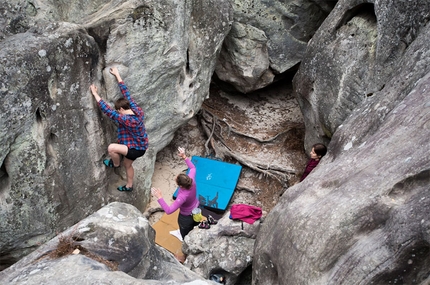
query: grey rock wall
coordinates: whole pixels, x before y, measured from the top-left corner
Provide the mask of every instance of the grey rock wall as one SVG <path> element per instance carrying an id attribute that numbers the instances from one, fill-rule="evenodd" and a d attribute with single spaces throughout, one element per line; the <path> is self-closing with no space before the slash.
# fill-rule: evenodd
<path id="1" fill-rule="evenodd" d="M 0 273 L 0 284 L 76 284 L 77 280 L 81 284 L 184 284 L 206 285 L 215 283 L 205 280 L 200 276 L 185 268 L 168 252 L 154 244 L 155 233 L 148 221 L 138 209 L 129 204 L 115 202 L 109 204 L 90 216 L 86 218 L 40 247 L 35 251 Z M 59 256 L 58 252 L 67 254 Z"/>
<path id="2" fill-rule="evenodd" d="M 106 146 L 106 139 L 103 135 L 101 125 L 86 89 L 79 83 L 88 81 L 92 68 L 96 67 L 98 54 L 95 42 L 87 35 L 66 24 L 58 27 L 55 31 L 61 31 L 61 35 L 54 36 L 50 39 L 41 31 L 13 36 L 1 42 L 2 47 L 0 52 L 3 63 L 1 67 L 3 103 L 1 107 L 1 147 L 2 176 L 0 180 L 2 198 L 0 203 L 2 215 L 1 227 L 4 231 L 1 236 L 2 257 L 6 257 L 8 251 L 20 248 L 25 240 L 25 247 L 32 247 L 61 227 L 61 224 L 70 224 L 98 209 L 105 198 L 106 175 L 99 163 L 104 151 L 101 147 Z"/>
<path id="3" fill-rule="evenodd" d="M 232 13 L 229 1 L 189 1 L 75 1 L 71 3 L 54 1 L 1 1 L 0 6 L 4 12 L 0 24 L 0 75 L 2 79 L 0 89 L 3 101 L 0 111 L 0 229 L 0 264 L 10 265 L 61 230 L 77 222 L 113 200 L 131 203 L 143 212 L 149 199 L 149 189 L 156 153 L 170 142 L 176 129 L 195 114 L 208 94 L 209 85 L 221 44 L 231 25 Z M 97 84 L 102 97 L 111 102 L 121 96 L 116 83 L 107 70 L 112 66 L 117 66 L 132 95 L 145 111 L 150 147 L 144 157 L 134 163 L 135 173 L 134 192 L 122 193 L 115 188 L 122 183 L 121 177 L 106 169 L 102 162 L 107 154 L 107 144 L 116 141 L 116 127 L 99 110 L 89 91 L 90 84 Z"/>
<path id="4" fill-rule="evenodd" d="M 270 212 L 257 236 L 253 267 L 253 284 L 429 284 L 428 272 L 430 243 L 428 218 L 430 211 L 430 165 L 428 144 L 430 116 L 428 94 L 430 83 L 430 48 L 428 41 L 430 30 L 427 24 L 430 7 L 427 1 L 376 1 L 374 6 L 368 3 L 363 6 L 363 1 L 343 1 L 328 18 L 310 44 L 302 66 L 294 80 L 298 98 L 305 108 L 304 114 L 307 119 L 307 145 L 331 137 L 328 154 L 305 180 L 286 191 L 278 205 Z M 376 35 L 374 42 L 359 41 L 349 48 L 349 43 L 365 35 Z M 376 18 L 369 17 L 373 7 Z M 380 87 L 371 95 L 372 86 Z"/>
<path id="5" fill-rule="evenodd" d="M 209 229 L 194 228 L 185 238 L 182 248 L 183 253 L 187 256 L 186 262 L 183 264 L 188 268 L 200 275 L 208 278 L 213 274 L 219 274 L 225 278 L 224 284 L 231 285 L 241 281 L 239 275 L 252 265 L 254 242 L 260 226 L 260 219 L 253 224 L 249 224 L 243 221 L 230 219 L 230 213 L 228 210 L 216 224 L 211 224 Z"/>
<path id="6" fill-rule="evenodd" d="M 309 43 L 306 54 L 294 79 L 294 87 L 296 95 L 304 115 L 306 128 L 306 148 L 309 149 L 312 144 L 321 139 L 328 142 L 342 122 L 352 113 L 363 100 L 378 94 L 397 73 L 400 68 L 407 49 L 416 38 L 429 19 L 428 12 L 430 4 L 426 1 L 371 1 L 353 0 L 341 2 L 332 12 Z M 426 70 L 422 68 L 421 75 Z"/>
<path id="7" fill-rule="evenodd" d="M 248 93 L 269 85 L 275 80 L 275 76 L 289 70 L 294 70 L 302 59 L 308 42 L 321 24 L 333 8 L 337 1 L 318 1 L 298 0 L 280 1 L 276 0 L 268 1 L 250 0 L 252 1 L 231 1 L 234 12 L 234 24 L 232 29 L 225 41 L 215 70 L 218 77 L 222 80 L 229 83 L 242 93 Z"/>

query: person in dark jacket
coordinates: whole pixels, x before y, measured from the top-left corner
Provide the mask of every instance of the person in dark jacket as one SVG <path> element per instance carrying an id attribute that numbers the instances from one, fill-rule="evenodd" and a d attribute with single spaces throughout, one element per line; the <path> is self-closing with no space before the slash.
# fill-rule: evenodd
<path id="1" fill-rule="evenodd" d="M 309 174 L 318 164 L 319 163 L 321 158 L 327 153 L 327 148 L 324 144 L 319 143 L 315 144 L 314 144 L 310 153 L 311 158 L 310 159 L 307 164 L 304 172 L 300 180 L 300 182 L 304 180 Z"/>

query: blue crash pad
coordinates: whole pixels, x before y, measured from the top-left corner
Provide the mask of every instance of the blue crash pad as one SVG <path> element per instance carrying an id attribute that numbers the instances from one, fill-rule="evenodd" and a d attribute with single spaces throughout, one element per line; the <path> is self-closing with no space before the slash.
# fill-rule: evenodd
<path id="1" fill-rule="evenodd" d="M 235 189 L 241 172 L 242 166 L 213 159 L 196 156 L 192 156 L 191 160 L 196 168 L 196 175 L 195 179 L 197 188 L 197 197 L 201 205 L 210 208 L 225 211 L 230 201 Z M 173 199 L 176 199 L 179 188 L 178 187 L 173 195 Z"/>

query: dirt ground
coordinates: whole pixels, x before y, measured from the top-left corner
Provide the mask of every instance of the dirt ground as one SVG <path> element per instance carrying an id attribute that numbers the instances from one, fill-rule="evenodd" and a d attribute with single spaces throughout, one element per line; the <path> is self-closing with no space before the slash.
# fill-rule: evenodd
<path id="1" fill-rule="evenodd" d="M 177 147 L 184 147 L 188 156 L 214 157 L 223 161 L 242 164 L 242 170 L 237 187 L 229 205 L 240 203 L 258 206 L 265 212 L 269 212 L 276 204 L 282 194 L 292 185 L 297 183 L 307 161 L 307 157 L 303 150 L 304 128 L 303 118 L 296 100 L 292 95 L 291 83 L 284 83 L 280 82 L 271 87 L 246 95 L 221 90 L 216 84 L 212 85 L 209 98 L 205 101 L 199 114 L 179 129 L 171 143 L 164 149 L 157 154 L 154 174 L 152 180 L 152 186 L 160 188 L 163 192 L 163 196 L 168 203 L 173 202 L 172 196 L 177 187 L 174 181 L 177 174 L 187 169 L 182 159 L 177 156 Z M 150 217 L 150 223 L 156 222 L 161 216 L 163 212 L 157 212 Z M 158 203 L 153 199 L 147 209 L 159 208 Z"/>

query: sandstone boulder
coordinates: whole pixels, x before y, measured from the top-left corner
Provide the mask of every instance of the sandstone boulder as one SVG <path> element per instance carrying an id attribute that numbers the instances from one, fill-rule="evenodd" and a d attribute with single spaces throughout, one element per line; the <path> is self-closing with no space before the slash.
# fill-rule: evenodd
<path id="1" fill-rule="evenodd" d="M 307 43 L 332 9 L 336 1 L 313 1 L 305 0 L 283 1 L 231 1 L 234 13 L 234 21 L 232 29 L 226 38 L 215 70 L 218 77 L 222 80 L 229 83 L 242 93 L 247 93 L 268 86 L 275 80 L 275 76 L 289 70 L 295 71 L 296 67 L 303 57 Z"/>
<path id="2" fill-rule="evenodd" d="M 0 86 L 3 102 L 0 108 L 0 217 L 0 226 L 3 230 L 0 239 L 1 265 L 8 266 L 53 236 L 55 231 L 61 231 L 113 201 L 128 202 L 143 211 L 149 200 L 149 189 L 156 153 L 170 142 L 176 129 L 194 116 L 207 96 L 210 82 L 221 44 L 231 25 L 232 17 L 231 7 L 228 1 L 207 2 L 195 1 L 75 1 L 67 4 L 49 0 L 33 2 L 13 0 L 2 3 L 2 12 L 0 40 L 0 73 L 2 80 Z M 135 161 L 135 184 L 133 193 L 118 192 L 115 188 L 123 183 L 124 172 L 117 175 L 102 164 L 108 143 L 116 141 L 116 126 L 100 113 L 89 91 L 90 84 L 97 84 L 102 97 L 111 102 L 119 96 L 119 90 L 108 70 L 112 66 L 117 66 L 131 93 L 146 113 L 146 125 L 149 135 L 150 147 L 144 157 Z"/>
<path id="3" fill-rule="evenodd" d="M 114 202 L 104 207 L 97 212 L 70 228 L 5 270 L 0 273 L 0 284 L 76 284 L 77 280 L 82 284 L 104 284 L 108 283 L 119 284 L 193 284 L 198 285 L 215 284 L 204 279 L 183 266 L 166 250 L 155 245 L 154 241 L 155 233 L 148 221 L 137 209 L 129 204 Z"/>
<path id="4" fill-rule="evenodd" d="M 185 266 L 200 275 L 209 279 L 212 274 L 219 274 L 225 278 L 225 285 L 234 285 L 241 273 L 245 271 L 252 264 L 254 243 L 260 226 L 259 220 L 252 224 L 247 223 L 239 220 L 233 220 L 229 218 L 231 212 L 227 211 L 219 221 L 208 229 L 201 229 L 197 227 L 184 238 L 183 251 L 187 256 Z"/>
<path id="5" fill-rule="evenodd" d="M 357 28 L 356 23 L 363 20 L 362 12 L 369 12 L 370 4 L 359 1 L 343 1 L 333 12 L 312 40 L 303 67 L 294 81 L 301 102 L 305 108 L 308 135 L 307 142 L 321 139 L 326 133 L 326 138 L 331 138 L 328 154 L 306 180 L 287 190 L 280 202 L 268 215 L 257 236 L 253 266 L 253 284 L 429 284 L 428 270 L 430 243 L 428 218 L 430 211 L 429 195 L 430 169 L 428 142 L 430 118 L 428 92 L 430 85 L 430 47 L 428 41 L 430 30 L 424 23 L 430 7 L 426 1 L 413 1 L 409 2 L 387 1 L 374 6 L 377 21 L 373 24 L 377 27 L 376 50 L 368 49 L 375 55 L 368 60 L 366 56 L 359 60 L 351 54 L 350 59 L 338 60 L 320 56 L 323 49 L 339 40 L 335 35 L 342 35 L 343 25 Z M 378 75 L 359 84 L 350 84 L 350 80 L 360 83 L 360 74 L 368 76 L 369 65 Z M 355 30 L 354 35 L 372 34 L 368 29 L 371 17 L 365 17 L 367 25 L 361 26 L 369 32 Z M 372 94 L 365 94 L 372 84 L 380 89 Z M 324 77 L 324 73 L 334 69 L 333 77 Z M 343 49 L 348 40 L 339 41 L 338 47 Z M 334 56 L 339 58 L 342 53 L 334 49 Z M 357 86 L 347 92 L 341 88 Z M 398 45 L 400 41 L 407 43 L 403 48 Z M 353 98 L 359 98 L 360 93 L 362 98 L 353 104 Z M 410 19 L 408 28 L 404 26 L 406 19 Z M 391 52 L 398 56 L 390 57 Z M 354 54 L 366 54 L 359 51 Z"/>
<path id="6" fill-rule="evenodd" d="M 386 1 L 374 4 L 373 1 L 349 0 L 340 2 L 327 18 L 315 34 L 309 44 L 299 70 L 293 81 L 295 93 L 305 118 L 306 132 L 305 144 L 308 151 L 312 144 L 322 140 L 328 143 L 337 129 L 349 115 L 351 115 L 366 98 L 376 96 L 397 73 L 406 59 L 406 52 L 408 48 L 420 34 L 428 19 L 427 13 L 430 8 L 430 4 L 426 1 Z M 420 79 L 425 73 L 425 69 L 420 69 L 416 75 Z"/>

